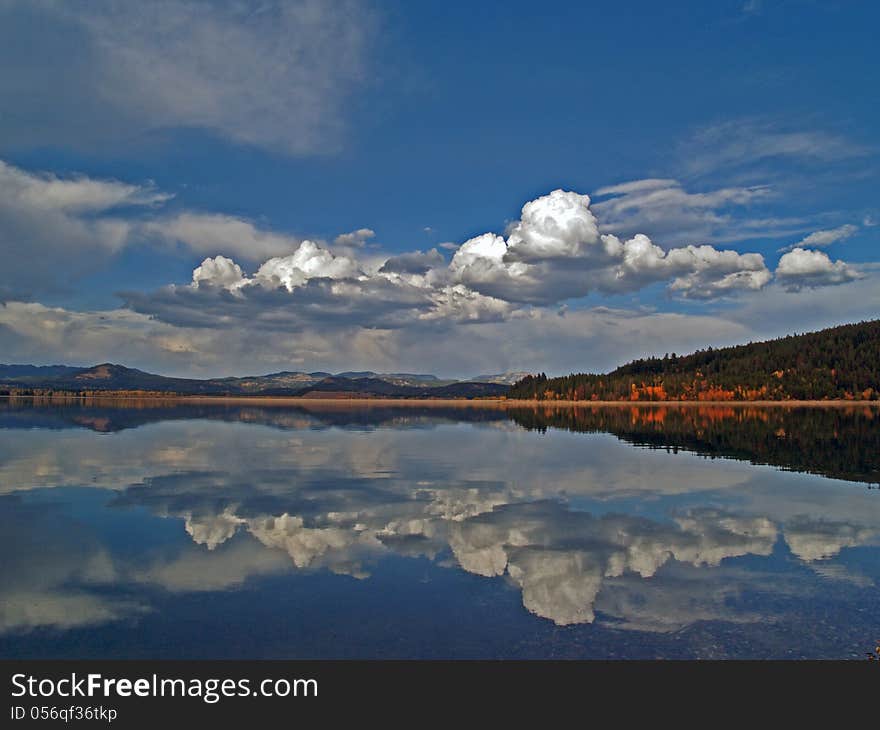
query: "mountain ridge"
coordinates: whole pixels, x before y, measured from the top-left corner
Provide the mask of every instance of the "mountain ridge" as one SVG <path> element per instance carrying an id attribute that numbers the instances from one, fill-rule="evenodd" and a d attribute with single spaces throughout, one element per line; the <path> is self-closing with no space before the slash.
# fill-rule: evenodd
<path id="1" fill-rule="evenodd" d="M 0 390 L 22 394 L 26 391 L 45 393 L 134 392 L 191 395 L 241 396 L 252 395 L 301 397 L 311 393 L 325 398 L 335 393 L 341 397 L 436 397 L 440 398 L 497 396 L 505 394 L 509 384 L 492 382 L 490 375 L 478 382 L 442 379 L 430 374 L 389 373 L 382 374 L 371 371 L 349 371 L 335 375 L 324 372 L 281 371 L 264 375 L 200 379 L 165 376 L 114 363 L 106 362 L 83 368 L 68 366 L 0 365 Z"/>

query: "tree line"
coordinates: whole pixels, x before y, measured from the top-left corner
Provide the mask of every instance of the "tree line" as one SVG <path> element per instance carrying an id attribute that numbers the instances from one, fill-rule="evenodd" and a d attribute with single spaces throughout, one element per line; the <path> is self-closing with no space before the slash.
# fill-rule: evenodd
<path id="1" fill-rule="evenodd" d="M 635 360 L 605 374 L 575 373 L 561 377 L 548 378 L 544 373 L 527 376 L 512 386 L 508 398 L 533 400 L 716 401 L 789 400 L 880 400 L 880 319 L 767 341 L 716 349 L 710 347 L 687 355 L 672 354 Z"/>

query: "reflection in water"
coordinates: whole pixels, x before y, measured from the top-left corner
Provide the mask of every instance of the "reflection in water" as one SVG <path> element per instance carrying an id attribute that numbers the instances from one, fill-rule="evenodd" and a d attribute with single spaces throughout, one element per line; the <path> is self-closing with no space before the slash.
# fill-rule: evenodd
<path id="1" fill-rule="evenodd" d="M 550 427 L 580 432 L 609 432 L 630 443 L 653 448 L 682 449 L 705 455 L 740 459 L 847 480 L 880 483 L 880 409 L 874 406 L 794 407 L 744 406 L 673 406 L 537 408 L 511 410 L 511 417 L 526 428 L 544 430 Z"/>
<path id="2" fill-rule="evenodd" d="M 877 482 L 877 408 L 515 408 L 375 405 L 358 409 L 331 404 L 288 406 L 179 405 L 146 401 L 135 407 L 96 403 L 0 404 L 0 550 L 8 557 L 0 571 L 0 625 L 6 653 L 83 653 L 101 653 L 102 646 L 154 622 L 183 620 L 192 600 L 207 595 L 249 628 L 287 619 L 281 607 L 289 590 L 316 611 L 303 620 L 302 631 L 333 637 L 305 650 L 308 639 L 289 636 L 281 654 L 344 655 L 343 623 L 350 641 L 367 642 L 350 615 L 346 621 L 330 607 L 369 599 L 373 614 L 397 616 L 402 607 L 386 597 L 388 590 L 430 596 L 433 601 L 406 615 L 414 630 L 398 655 L 635 655 L 626 636 L 637 631 L 657 655 L 786 656 L 782 644 L 821 614 L 826 636 L 804 640 L 795 652 L 845 656 L 864 639 L 865 608 L 880 604 L 876 582 L 880 512 L 878 494 L 852 482 Z M 475 618 L 485 603 L 490 613 L 457 626 L 470 644 L 430 637 L 447 621 L 432 590 L 450 568 L 479 582 L 444 591 L 442 599 Z M 561 648 L 547 631 L 554 626 L 571 630 Z M 427 572 L 427 589 L 415 584 L 407 565 Z M 389 637 L 407 633 L 399 623 L 372 630 Z M 516 612 L 506 598 L 513 590 L 523 608 Z M 255 657 L 263 652 L 247 645 L 237 653 Z M 747 462 L 813 474 L 791 474 Z M 362 650 L 378 657 L 386 644 Z M 64 636 L 79 636 L 68 650 Z M 200 653 L 223 653 L 205 644 Z M 476 601 L 473 591 L 493 591 Z"/>

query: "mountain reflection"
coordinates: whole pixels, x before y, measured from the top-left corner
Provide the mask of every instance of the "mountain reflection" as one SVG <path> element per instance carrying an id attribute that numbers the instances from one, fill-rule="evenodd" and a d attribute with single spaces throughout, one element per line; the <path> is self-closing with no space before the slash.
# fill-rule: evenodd
<path id="1" fill-rule="evenodd" d="M 652 448 L 684 450 L 712 457 L 727 457 L 854 481 L 880 483 L 880 409 L 871 406 L 795 407 L 776 406 L 768 407 L 743 405 L 734 407 L 685 405 L 674 406 L 535 408 L 510 410 L 510 418 L 526 428 L 543 431 L 551 427 L 580 432 L 608 432 L 629 443 Z"/>
<path id="2" fill-rule="evenodd" d="M 831 406 L 703 406 L 694 404 L 657 406 L 624 404 L 611 406 L 520 406 L 516 402 L 451 405 L 439 400 L 435 406 L 376 403 L 355 408 L 342 402 L 309 403 L 304 405 L 252 405 L 137 399 L 115 402 L 104 399 L 53 402 L 0 399 L 0 428 L 87 428 L 101 432 L 116 432 L 162 421 L 203 419 L 257 424 L 288 430 L 330 428 L 430 428 L 442 423 L 502 424 L 509 421 L 529 430 L 544 432 L 551 428 L 584 433 L 609 433 L 626 442 L 649 448 L 687 451 L 705 456 L 737 459 L 846 480 L 880 485 L 880 408 L 871 405 Z"/>
<path id="3" fill-rule="evenodd" d="M 509 586 L 529 613 L 555 625 L 666 633 L 718 621 L 730 626 L 784 621 L 813 600 L 837 600 L 842 622 L 857 596 L 876 602 L 876 571 L 842 558 L 859 549 L 876 553 L 880 531 L 880 503 L 875 492 L 815 475 L 860 482 L 877 482 L 878 411 L 868 408 L 786 409 L 684 407 L 553 409 L 380 405 L 357 409 L 321 404 L 298 407 L 152 404 L 136 408 L 83 403 L 37 406 L 5 403 L 0 410 L 0 549 L 7 558 L 0 570 L 0 632 L 110 624 L 156 611 L 156 592 L 181 596 L 257 589 L 263 579 L 291 574 L 335 574 L 369 582 L 389 558 L 416 558 Z M 147 519 L 122 542 L 91 533 L 69 505 L 91 504 L 97 525 Z M 814 473 L 796 476 L 745 462 Z"/>

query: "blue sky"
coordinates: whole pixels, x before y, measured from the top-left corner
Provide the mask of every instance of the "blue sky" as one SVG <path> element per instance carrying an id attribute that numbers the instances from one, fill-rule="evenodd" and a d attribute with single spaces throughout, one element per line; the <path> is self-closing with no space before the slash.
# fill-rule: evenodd
<path id="1" fill-rule="evenodd" d="M 421 370 L 459 376 L 510 369 L 601 370 L 630 357 L 743 341 L 876 316 L 880 302 L 876 263 L 879 223 L 876 27 L 880 11 L 870 2 L 576 3 L 550 11 L 530 3 L 256 2 L 57 3 L 1 1 L 0 25 L 0 250 L 8 264 L 0 274 L 0 361 L 93 363 L 104 359 L 168 373 L 203 375 L 295 369 Z"/>

